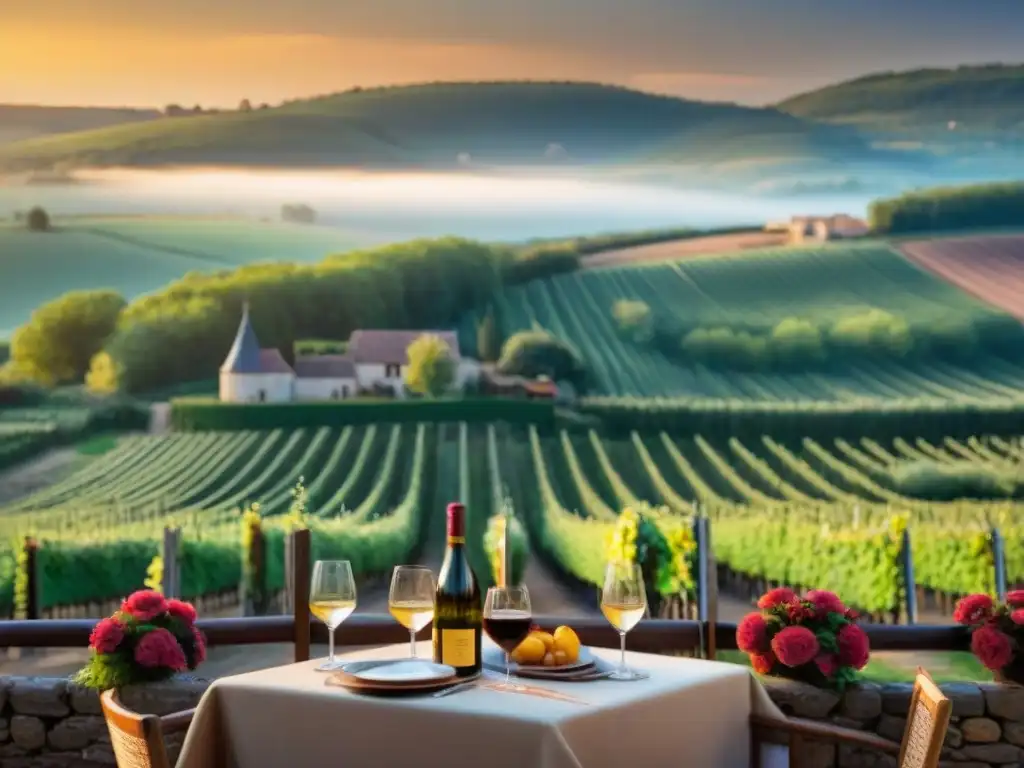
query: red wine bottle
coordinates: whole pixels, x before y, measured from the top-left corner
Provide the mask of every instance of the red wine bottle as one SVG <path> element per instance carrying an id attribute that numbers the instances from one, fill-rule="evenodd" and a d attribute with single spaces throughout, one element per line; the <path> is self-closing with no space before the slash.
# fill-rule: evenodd
<path id="1" fill-rule="evenodd" d="M 482 606 L 481 595 L 476 578 L 467 559 L 465 549 L 465 507 L 460 503 L 450 503 L 447 509 L 447 545 L 444 560 L 438 577 L 433 624 L 433 661 L 454 667 L 459 677 L 469 677 L 481 671 Z"/>

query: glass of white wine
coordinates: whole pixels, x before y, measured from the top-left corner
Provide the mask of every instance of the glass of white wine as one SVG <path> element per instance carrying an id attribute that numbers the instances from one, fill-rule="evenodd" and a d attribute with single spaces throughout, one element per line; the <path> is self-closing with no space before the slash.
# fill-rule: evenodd
<path id="1" fill-rule="evenodd" d="M 416 648 L 416 634 L 433 621 L 434 601 L 436 587 L 433 575 L 429 568 L 421 566 L 402 565 L 395 567 L 390 587 L 388 608 L 391 615 L 410 632 L 410 658 L 414 659 L 418 658 Z"/>
<path id="2" fill-rule="evenodd" d="M 328 661 L 316 669 L 320 671 L 332 671 L 340 668 L 342 664 L 336 661 L 334 650 L 334 634 L 337 627 L 352 614 L 356 606 L 356 588 L 350 562 L 346 560 L 327 560 L 315 562 L 312 574 L 309 601 L 310 612 L 327 626 L 329 631 L 329 652 Z"/>
<path id="3" fill-rule="evenodd" d="M 620 633 L 621 655 L 619 668 L 610 675 L 609 679 L 630 681 L 648 679 L 648 673 L 627 667 L 625 653 L 626 635 L 641 619 L 646 611 L 646 595 L 642 571 L 638 564 L 630 562 L 611 562 L 607 565 L 602 593 L 601 606 L 602 612 L 611 625 Z"/>

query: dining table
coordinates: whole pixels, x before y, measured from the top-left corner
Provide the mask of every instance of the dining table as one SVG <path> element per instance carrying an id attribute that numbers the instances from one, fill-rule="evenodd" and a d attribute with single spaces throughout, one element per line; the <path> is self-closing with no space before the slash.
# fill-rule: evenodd
<path id="1" fill-rule="evenodd" d="M 648 679 L 625 681 L 602 679 L 583 681 L 522 680 L 524 690 L 497 689 L 504 676 L 487 668 L 476 682 L 441 698 L 432 694 L 379 697 L 330 684 L 331 674 L 317 671 L 322 659 L 265 669 L 215 680 L 200 701 L 177 763 L 179 768 L 381 768 L 392 766 L 458 768 L 576 768 L 688 766 L 692 768 L 748 768 L 751 763 L 750 714 L 783 717 L 751 671 L 742 665 L 687 658 L 627 652 L 627 665 L 650 673 Z M 338 657 L 345 661 L 409 658 L 409 643 L 361 650 Z M 603 668 L 618 664 L 619 651 L 593 648 L 589 650 Z M 430 659 L 431 642 L 417 643 L 418 655 Z M 484 643 L 492 654 L 497 649 L 485 636 Z"/>

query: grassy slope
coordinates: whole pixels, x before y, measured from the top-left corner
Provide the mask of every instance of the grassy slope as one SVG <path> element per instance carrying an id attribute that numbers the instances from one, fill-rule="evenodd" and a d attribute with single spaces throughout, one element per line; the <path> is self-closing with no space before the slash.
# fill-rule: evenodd
<path id="1" fill-rule="evenodd" d="M 211 272 L 260 261 L 310 262 L 364 244 L 344 231 L 324 227 L 262 223 L 239 219 L 141 218 L 70 219 L 51 233 L 35 234 L 16 226 L 0 224 L 0 339 L 8 335 L 14 327 L 23 323 L 38 305 L 73 289 L 114 288 L 129 298 L 160 288 L 191 271 Z"/>
<path id="2" fill-rule="evenodd" d="M 862 142 L 839 128 L 816 126 L 774 110 L 687 101 L 595 84 L 507 83 L 444 84 L 374 89 L 293 102 L 274 109 L 164 119 L 73 134 L 51 136 L 0 147 L 0 170 L 42 169 L 61 162 L 97 165 L 155 165 L 173 163 L 245 163 L 270 165 L 453 166 L 459 153 L 468 152 L 477 163 L 542 163 L 549 144 L 562 144 L 572 161 L 587 162 L 635 159 L 662 152 L 727 156 L 748 140 L 757 144 L 758 135 L 784 136 L 800 155 L 810 152 L 845 156 L 851 149 L 867 152 Z"/>
<path id="3" fill-rule="evenodd" d="M 994 65 L 948 69 L 927 69 L 896 73 L 888 72 L 855 79 L 792 97 L 777 105 L 780 110 L 804 118 L 845 124 L 880 132 L 897 132 L 922 130 L 948 133 L 948 121 L 958 121 L 957 134 L 1024 137 L 1024 65 L 1010 66 Z"/>
<path id="4" fill-rule="evenodd" d="M 46 135 L 97 129 L 119 124 L 150 120 L 160 116 L 156 110 L 90 107 L 60 107 L 0 104 L 0 144 L 33 138 Z"/>

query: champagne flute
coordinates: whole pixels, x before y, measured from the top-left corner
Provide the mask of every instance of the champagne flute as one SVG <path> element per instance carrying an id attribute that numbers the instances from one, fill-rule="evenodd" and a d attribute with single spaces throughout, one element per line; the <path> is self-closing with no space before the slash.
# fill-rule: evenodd
<path id="1" fill-rule="evenodd" d="M 334 634 L 337 627 L 356 609 L 356 588 L 350 562 L 346 560 L 315 561 L 312 575 L 309 602 L 309 611 L 327 626 L 329 631 L 329 652 L 328 661 L 316 669 L 320 671 L 332 671 L 343 666 L 335 660 L 334 647 Z"/>
<path id="2" fill-rule="evenodd" d="M 619 632 L 621 655 L 619 668 L 610 675 L 609 679 L 630 681 L 649 678 L 648 673 L 627 668 L 625 654 L 626 634 L 640 621 L 646 610 L 646 596 L 643 576 L 640 566 L 631 562 L 612 562 L 607 565 L 602 593 L 601 608 L 604 615 L 611 625 Z"/>
<path id="3" fill-rule="evenodd" d="M 510 655 L 529 634 L 532 623 L 532 613 L 529 595 L 527 587 L 495 587 L 488 588 L 483 611 L 483 628 L 491 639 L 505 651 L 506 674 L 504 683 L 498 687 L 515 690 L 523 687 L 510 683 Z"/>
<path id="4" fill-rule="evenodd" d="M 434 594 L 436 588 L 432 572 L 428 568 L 421 566 L 401 565 L 394 568 L 389 594 L 389 613 L 410 632 L 410 658 L 417 659 L 416 634 L 432 621 L 434 613 Z"/>

